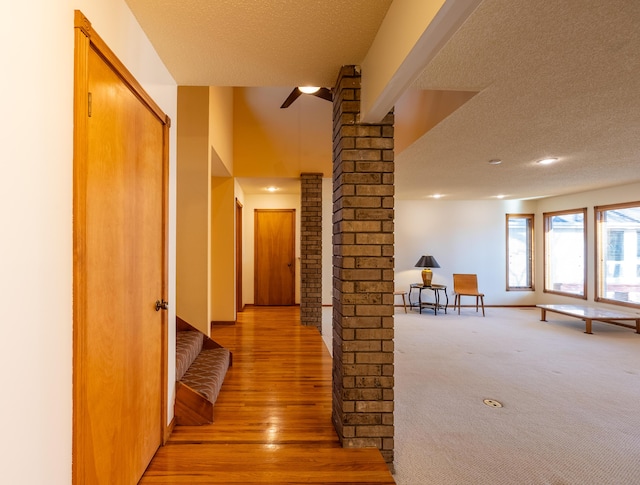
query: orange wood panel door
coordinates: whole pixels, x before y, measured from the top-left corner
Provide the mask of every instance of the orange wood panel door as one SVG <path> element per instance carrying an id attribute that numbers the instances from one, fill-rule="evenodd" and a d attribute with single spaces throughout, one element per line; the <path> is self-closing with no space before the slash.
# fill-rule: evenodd
<path id="1" fill-rule="evenodd" d="M 89 48 L 87 55 L 87 72 L 86 85 L 91 100 L 84 124 L 86 129 L 85 156 L 77 156 L 74 166 L 74 247 L 75 253 L 74 290 L 74 482 L 80 484 L 137 483 L 161 443 L 166 415 L 166 311 L 156 311 L 155 301 L 166 299 L 166 138 L 168 128 L 94 48 Z"/>
<path id="2" fill-rule="evenodd" d="M 295 209 L 280 210 L 276 209 L 255 209 L 255 283 L 254 300 L 256 305 L 295 305 Z"/>
<path id="3" fill-rule="evenodd" d="M 236 312 L 242 312 L 244 308 L 242 287 L 243 285 L 242 273 L 243 269 L 243 222 L 243 205 L 236 198 L 236 221 L 235 219 L 236 227 Z"/>

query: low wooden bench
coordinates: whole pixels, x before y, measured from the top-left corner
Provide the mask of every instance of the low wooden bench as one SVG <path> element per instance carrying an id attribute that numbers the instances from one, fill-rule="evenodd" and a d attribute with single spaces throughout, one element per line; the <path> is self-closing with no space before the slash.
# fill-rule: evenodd
<path id="1" fill-rule="evenodd" d="M 631 313 L 614 310 L 590 307 L 582 305 L 557 305 L 541 304 L 536 306 L 541 309 L 541 321 L 546 321 L 546 313 L 547 311 L 582 319 L 585 323 L 586 328 L 584 333 L 592 334 L 592 321 L 600 321 L 606 323 L 610 323 L 629 328 L 635 328 L 636 332 L 640 334 L 640 313 Z M 621 323 L 618 321 L 635 321 L 635 327 L 627 324 Z"/>

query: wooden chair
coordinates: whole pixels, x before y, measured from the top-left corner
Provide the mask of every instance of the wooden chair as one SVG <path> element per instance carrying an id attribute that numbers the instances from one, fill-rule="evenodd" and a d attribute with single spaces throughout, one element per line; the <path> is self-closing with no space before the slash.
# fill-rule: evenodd
<path id="1" fill-rule="evenodd" d="M 460 314 L 461 300 L 461 296 L 474 296 L 476 299 L 476 313 L 478 310 L 478 304 L 480 300 L 482 308 L 483 317 L 485 316 L 484 303 L 484 294 L 478 291 L 477 276 L 476 274 L 453 274 L 453 281 L 455 298 L 454 299 L 454 310 L 457 304 L 458 310 L 458 314 Z"/>
<path id="2" fill-rule="evenodd" d="M 394 291 L 394 297 L 397 296 L 402 296 L 403 305 L 404 309 L 404 312 L 407 313 L 406 302 L 405 295 L 406 297 L 406 292 L 404 291 Z"/>

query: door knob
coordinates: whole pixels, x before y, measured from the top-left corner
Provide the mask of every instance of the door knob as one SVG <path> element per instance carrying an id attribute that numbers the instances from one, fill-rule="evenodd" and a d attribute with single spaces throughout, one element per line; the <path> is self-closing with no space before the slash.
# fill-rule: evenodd
<path id="1" fill-rule="evenodd" d="M 155 303 L 155 310 L 158 311 L 161 309 L 166 310 L 168 309 L 168 302 L 163 299 L 161 300 L 157 300 Z"/>

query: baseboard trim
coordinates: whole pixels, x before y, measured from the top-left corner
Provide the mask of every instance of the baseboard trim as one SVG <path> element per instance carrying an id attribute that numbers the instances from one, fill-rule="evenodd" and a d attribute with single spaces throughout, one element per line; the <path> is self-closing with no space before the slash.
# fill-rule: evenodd
<path id="1" fill-rule="evenodd" d="M 261 308 L 268 307 L 300 307 L 300 303 L 295 303 L 291 305 L 257 305 L 253 303 L 248 303 L 244 305 L 244 308 L 248 308 L 263 307 Z"/>
<path id="2" fill-rule="evenodd" d="M 484 307 L 487 308 L 536 308 L 536 304 L 528 305 L 489 305 L 485 304 Z M 466 305 L 461 305 L 461 308 L 475 308 L 476 304 L 468 304 Z M 449 305 L 448 309 L 449 308 L 453 308 L 453 305 Z"/>
<path id="3" fill-rule="evenodd" d="M 167 442 L 173 432 L 176 423 L 175 422 L 175 416 L 174 416 L 168 425 L 165 427 L 163 437 L 162 446 L 164 446 Z"/>
<path id="4" fill-rule="evenodd" d="M 489 305 L 485 304 L 484 307 L 487 308 L 537 308 L 536 304 L 526 305 Z M 466 304 L 461 306 L 461 308 L 475 308 L 475 304 Z M 401 304 L 394 304 L 394 307 L 402 308 L 404 306 Z M 451 303 L 446 309 L 454 308 Z M 408 304 L 407 306 L 408 310 L 410 308 Z M 412 307 L 417 309 L 417 306 Z"/>
<path id="5" fill-rule="evenodd" d="M 222 326 L 235 325 L 236 323 L 236 321 L 212 321 L 210 322 L 211 326 Z"/>

